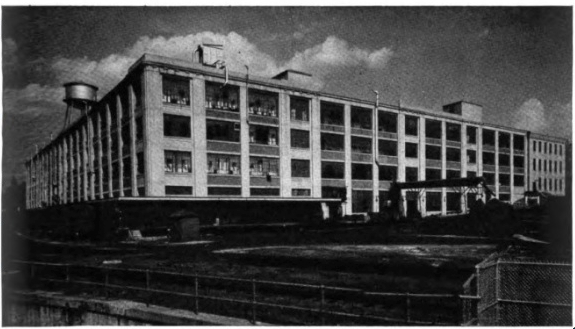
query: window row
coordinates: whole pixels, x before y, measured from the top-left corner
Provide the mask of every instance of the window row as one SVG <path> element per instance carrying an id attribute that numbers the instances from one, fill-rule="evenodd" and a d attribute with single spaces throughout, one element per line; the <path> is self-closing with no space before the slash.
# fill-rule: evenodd
<path id="1" fill-rule="evenodd" d="M 563 172 L 563 162 L 559 161 L 555 161 L 542 159 L 533 159 L 533 161 L 532 166 L 534 171 L 546 172 L 553 173 L 558 173 L 562 174 Z"/>
<path id="2" fill-rule="evenodd" d="M 532 151 L 546 154 L 563 155 L 563 145 L 549 142 L 536 141 L 532 141 Z"/>
<path id="3" fill-rule="evenodd" d="M 563 180 L 561 179 L 538 178 L 537 181 L 533 181 L 533 188 L 534 190 L 538 190 L 554 192 L 562 192 L 563 190 Z"/>

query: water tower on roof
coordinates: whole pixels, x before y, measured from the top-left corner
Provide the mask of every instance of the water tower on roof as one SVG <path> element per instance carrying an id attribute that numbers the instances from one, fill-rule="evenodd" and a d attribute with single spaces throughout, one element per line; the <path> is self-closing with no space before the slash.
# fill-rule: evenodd
<path id="1" fill-rule="evenodd" d="M 65 97 L 63 101 L 67 104 L 66 114 L 65 118 L 64 127 L 65 129 L 70 123 L 70 111 L 74 109 L 82 111 L 82 114 L 86 115 L 93 105 L 93 104 L 97 102 L 97 92 L 98 88 L 95 86 L 87 83 L 81 82 L 75 81 L 77 82 L 70 82 L 63 85 L 65 89 Z"/>

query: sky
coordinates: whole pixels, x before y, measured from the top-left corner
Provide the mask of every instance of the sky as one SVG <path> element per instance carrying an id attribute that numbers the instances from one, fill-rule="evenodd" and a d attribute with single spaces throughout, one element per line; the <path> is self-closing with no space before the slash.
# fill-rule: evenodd
<path id="1" fill-rule="evenodd" d="M 312 73 L 316 87 L 326 92 L 374 101 L 372 90 L 379 90 L 380 102 L 433 111 L 441 111 L 441 106 L 461 99 L 483 105 L 483 121 L 571 139 L 572 129 L 573 24 L 572 7 L 168 7 L 2 7 L 3 141 L 3 183 L 13 176 L 23 179 L 25 161 L 63 128 L 65 110 L 62 83 L 78 79 L 98 85 L 100 98 L 121 80 L 130 66 L 145 52 L 190 60 L 194 49 L 203 42 L 224 43 L 226 62 L 230 69 L 242 72 L 249 66 L 250 74 L 270 77 L 288 68 Z"/>

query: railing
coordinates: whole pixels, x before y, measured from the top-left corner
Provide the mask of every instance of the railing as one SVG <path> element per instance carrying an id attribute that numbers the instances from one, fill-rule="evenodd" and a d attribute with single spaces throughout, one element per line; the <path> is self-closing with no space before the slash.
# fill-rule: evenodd
<path id="1" fill-rule="evenodd" d="M 459 316 L 449 322 L 443 321 L 417 319 L 415 313 L 423 313 L 413 307 L 412 303 L 428 299 L 444 308 L 451 301 L 461 315 L 462 301 L 467 300 L 475 301 L 478 297 L 453 294 L 427 294 L 384 292 L 370 292 L 354 288 L 248 279 L 137 269 L 37 262 L 15 261 L 17 265 L 26 267 L 21 273 L 28 273 L 27 278 L 34 282 L 69 286 L 74 285 L 90 286 L 102 289 L 107 298 L 115 291 L 129 291 L 137 296 L 144 294 L 146 304 L 150 304 L 152 295 L 158 295 L 182 297 L 185 303 L 183 307 L 198 313 L 205 308 L 207 312 L 219 314 L 223 308 L 214 306 L 213 302 L 234 304 L 239 314 L 249 318 L 252 323 L 263 322 L 270 319 L 281 322 L 285 312 L 295 312 L 299 321 L 301 316 L 312 315 L 313 319 L 311 323 L 324 325 L 329 320 L 332 324 L 334 319 L 345 319 L 342 323 L 357 323 L 409 325 L 457 325 L 462 321 Z M 392 317 L 366 313 L 366 309 L 376 304 L 380 306 L 376 311 L 389 311 L 384 305 L 402 309 L 403 317 Z M 280 304 L 265 300 L 280 297 L 285 300 L 286 295 L 298 296 L 298 305 Z M 333 310 L 333 305 L 338 306 L 342 303 L 355 304 L 360 303 L 359 312 L 349 312 L 347 308 Z M 162 289 L 167 284 L 177 284 L 177 291 Z M 270 315 L 272 309 L 279 309 L 283 313 Z M 403 303 L 390 303 L 388 299 L 399 300 L 403 299 Z M 225 288 L 218 294 L 214 288 Z M 229 315 L 230 308 L 226 308 L 225 315 Z M 202 286 L 204 293 L 199 293 Z M 329 292 L 329 299 L 325 296 Z"/>

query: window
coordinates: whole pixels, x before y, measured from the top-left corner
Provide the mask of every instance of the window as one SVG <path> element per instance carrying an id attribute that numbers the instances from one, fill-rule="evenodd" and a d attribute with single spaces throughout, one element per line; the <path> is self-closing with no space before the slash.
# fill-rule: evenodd
<path id="1" fill-rule="evenodd" d="M 142 116 L 140 116 L 135 119 L 135 120 L 136 140 L 139 141 L 143 140 L 143 120 Z"/>
<path id="2" fill-rule="evenodd" d="M 225 187 L 208 187 L 208 195 L 241 195 L 241 188 Z"/>
<path id="3" fill-rule="evenodd" d="M 508 174 L 499 174 L 499 184 L 505 186 L 510 186 L 510 175 Z"/>
<path id="4" fill-rule="evenodd" d="M 165 194 L 168 195 L 192 195 L 193 190 L 191 186 L 165 186 Z"/>
<path id="5" fill-rule="evenodd" d="M 459 193 L 447 192 L 446 197 L 446 210 L 449 212 L 454 212 L 459 213 L 461 210 L 461 198 Z"/>
<path id="6" fill-rule="evenodd" d="M 352 190 L 352 212 L 355 213 L 363 212 L 367 212 L 371 211 L 372 199 L 372 191 L 356 190 Z"/>
<path id="7" fill-rule="evenodd" d="M 483 152 L 483 164 L 486 165 L 495 165 L 495 154 L 491 152 Z"/>
<path id="8" fill-rule="evenodd" d="M 278 115 L 278 95 L 275 93 L 271 93 L 263 91 L 250 89 L 248 93 L 249 94 L 248 99 L 249 104 L 248 109 L 248 113 L 252 115 L 257 115 L 277 117 Z"/>
<path id="9" fill-rule="evenodd" d="M 176 173 L 192 173 L 191 156 L 191 152 L 171 151 L 167 150 L 163 153 L 165 153 L 165 172 Z"/>
<path id="10" fill-rule="evenodd" d="M 539 167 L 538 165 L 539 171 L 542 171 L 542 167 L 543 169 L 542 165 L 542 161 L 540 158 L 538 161 Z"/>
<path id="11" fill-rule="evenodd" d="M 395 113 L 385 112 L 379 111 L 378 114 L 378 127 L 379 131 L 393 133 L 397 133 L 397 114 Z"/>
<path id="12" fill-rule="evenodd" d="M 557 164 L 556 160 L 555 162 L 554 160 L 554 172 L 557 173 L 557 168 L 558 170 Z"/>
<path id="13" fill-rule="evenodd" d="M 500 154 L 498 155 L 499 161 L 499 166 L 510 166 L 510 156 L 507 154 Z"/>
<path id="14" fill-rule="evenodd" d="M 370 164 L 359 164 L 353 163 L 352 166 L 352 179 L 357 180 L 372 180 L 373 176 L 372 175 L 372 165 Z"/>
<path id="15" fill-rule="evenodd" d="M 333 134 L 325 133 L 321 133 L 321 148 L 322 150 L 333 151 L 344 151 L 344 135 Z"/>
<path id="16" fill-rule="evenodd" d="M 221 121 L 213 120 L 206 120 L 206 124 L 207 140 L 212 140 L 234 142 L 240 142 L 240 124 L 236 122 Z"/>
<path id="17" fill-rule="evenodd" d="M 385 140 L 379 140 L 379 154 L 382 155 L 393 156 L 397 156 L 397 141 Z"/>
<path id="18" fill-rule="evenodd" d="M 140 175 L 144 175 L 145 171 L 144 154 L 143 152 L 139 152 L 141 153 L 137 153 L 137 174 Z"/>
<path id="19" fill-rule="evenodd" d="M 367 138 L 352 136 L 351 139 L 351 146 L 352 152 L 357 153 L 362 153 L 371 154 L 372 152 L 372 140 L 368 138 Z"/>
<path id="20" fill-rule="evenodd" d="M 501 132 L 499 132 L 499 136 L 498 143 L 499 148 L 504 148 L 509 149 L 510 147 L 510 134 Z"/>
<path id="21" fill-rule="evenodd" d="M 559 165 L 559 173 L 562 173 L 562 162 L 560 162 Z"/>
<path id="22" fill-rule="evenodd" d="M 461 125 L 447 122 L 449 123 L 446 123 L 446 139 L 450 141 L 461 142 Z"/>
<path id="23" fill-rule="evenodd" d="M 477 163 L 476 156 L 476 151 L 474 150 L 467 150 L 467 161 L 469 164 L 473 164 Z"/>
<path id="24" fill-rule="evenodd" d="M 441 160 L 441 147 L 439 146 L 426 145 L 426 159 L 439 160 Z"/>
<path id="25" fill-rule="evenodd" d="M 460 149 L 447 147 L 449 148 L 446 148 L 446 160 L 449 161 L 456 162 L 460 162 L 461 160 L 461 153 Z"/>
<path id="26" fill-rule="evenodd" d="M 255 125 L 251 124 L 249 129 L 250 133 L 250 143 L 260 144 L 265 145 L 277 146 L 279 142 L 278 137 L 278 128 L 274 127 Z"/>
<path id="27" fill-rule="evenodd" d="M 523 151 L 525 143 L 525 141 L 524 136 L 515 134 L 513 140 L 513 147 L 516 151 L 517 150 Z"/>
<path id="28" fill-rule="evenodd" d="M 344 177 L 344 170 L 345 166 L 344 163 L 340 162 L 330 162 L 322 161 L 321 165 L 322 167 L 322 178 L 335 179 L 343 179 Z"/>
<path id="29" fill-rule="evenodd" d="M 513 185 L 517 187 L 521 187 L 524 186 L 524 176 L 522 175 L 514 175 L 514 183 Z"/>
<path id="30" fill-rule="evenodd" d="M 556 144 L 554 144 L 554 154 L 557 155 L 558 153 L 558 145 Z"/>
<path id="31" fill-rule="evenodd" d="M 250 176 L 279 176 L 279 160 L 276 158 L 272 158 L 258 157 L 250 156 Z"/>
<path id="32" fill-rule="evenodd" d="M 546 172 L 547 172 L 547 160 L 543 160 L 543 171 Z"/>
<path id="33" fill-rule="evenodd" d="M 424 180 L 441 180 L 441 170 L 439 169 L 434 169 L 428 168 L 425 170 L 426 174 L 426 179 Z"/>
<path id="34" fill-rule="evenodd" d="M 547 143 L 543 143 L 543 148 L 544 146 L 543 150 L 543 153 L 547 153 Z"/>
<path id="35" fill-rule="evenodd" d="M 163 103 L 166 103 L 182 105 L 190 105 L 190 91 L 189 80 L 175 77 L 163 76 L 162 83 L 163 94 L 162 99 Z"/>
<path id="36" fill-rule="evenodd" d="M 294 177 L 310 177 L 310 161 L 308 160 L 300 160 L 292 159 L 291 162 L 291 176 Z"/>
<path id="37" fill-rule="evenodd" d="M 477 142 L 477 129 L 476 127 L 468 126 L 466 130 L 467 136 L 467 143 L 470 144 L 476 144 Z"/>
<path id="38" fill-rule="evenodd" d="M 351 107 L 351 123 L 352 127 L 371 130 L 372 128 L 372 110 L 358 107 Z"/>
<path id="39" fill-rule="evenodd" d="M 240 175 L 240 157 L 237 155 L 215 154 L 208 154 L 207 158 L 208 164 L 208 173 L 211 174 L 236 175 Z"/>
<path id="40" fill-rule="evenodd" d="M 535 141 L 533 141 L 533 146 L 532 144 L 533 148 L 534 153 L 536 150 L 537 142 Z"/>
<path id="41" fill-rule="evenodd" d="M 380 167 L 379 165 L 379 180 L 382 181 L 395 181 L 397 178 L 397 168 L 398 167 L 394 166 L 381 165 Z"/>
<path id="42" fill-rule="evenodd" d="M 535 159 L 533 159 L 533 169 L 535 172 L 536 168 L 537 160 Z"/>
<path id="43" fill-rule="evenodd" d="M 433 120 L 426 119 L 425 121 L 426 137 L 429 138 L 441 139 L 442 131 L 442 125 L 441 121 Z"/>
<path id="44" fill-rule="evenodd" d="M 467 171 L 467 177 L 469 178 L 473 178 L 477 177 L 477 173 L 474 171 Z"/>
<path id="45" fill-rule="evenodd" d="M 406 177 L 405 181 L 408 182 L 413 182 L 418 181 L 418 168 L 414 167 L 407 167 L 405 168 L 406 172 Z"/>
<path id="46" fill-rule="evenodd" d="M 485 179 L 486 184 L 491 185 L 495 185 L 495 174 L 493 173 L 483 173 L 483 176 Z"/>
<path id="47" fill-rule="evenodd" d="M 205 90 L 206 94 L 205 96 L 206 108 L 211 109 L 227 110 L 230 111 L 239 112 L 239 88 L 236 86 L 228 85 L 224 86 L 223 84 L 206 81 L 205 86 Z"/>
<path id="48" fill-rule="evenodd" d="M 311 196 L 311 190 L 309 189 L 292 189 L 292 196 L 297 197 L 307 197 Z"/>
<path id="49" fill-rule="evenodd" d="M 346 188 L 330 187 L 322 187 L 322 198 L 333 198 L 342 199 L 346 198 L 347 193 Z"/>
<path id="50" fill-rule="evenodd" d="M 309 149 L 310 145 L 309 140 L 309 135 L 310 135 L 309 131 L 303 130 L 301 130 L 291 129 L 290 140 L 291 138 L 291 146 L 292 148 L 296 148 Z"/>
<path id="51" fill-rule="evenodd" d="M 290 109 L 291 107 L 290 116 L 292 121 L 309 121 L 309 106 L 310 102 L 309 99 L 305 98 L 290 96 Z"/>
<path id="52" fill-rule="evenodd" d="M 321 124 L 331 125 L 344 126 L 344 106 L 341 104 L 331 103 L 322 101 L 320 105 L 320 118 Z"/>
<path id="53" fill-rule="evenodd" d="M 250 195 L 253 196 L 279 196 L 280 194 L 280 190 L 276 188 L 251 188 L 250 191 Z"/>
<path id="54" fill-rule="evenodd" d="M 538 143 L 538 152 L 541 153 L 542 151 L 542 143 L 540 140 Z"/>
<path id="55" fill-rule="evenodd" d="M 561 155 L 562 157 L 563 153 L 562 151 L 563 151 L 562 145 L 559 145 L 559 155 Z"/>
<path id="56" fill-rule="evenodd" d="M 514 156 L 513 161 L 513 163 L 514 167 L 519 168 L 524 168 L 524 166 L 525 158 L 522 156 Z"/>
<path id="57" fill-rule="evenodd" d="M 495 146 L 495 131 L 491 130 L 484 129 L 483 132 L 483 145 L 494 146 Z"/>
<path id="58" fill-rule="evenodd" d="M 191 137 L 190 117 L 186 116 L 173 115 L 169 114 L 163 114 L 164 122 L 164 136 L 171 137 Z"/>
<path id="59" fill-rule="evenodd" d="M 405 157 L 410 158 L 418 158 L 418 145 L 419 144 L 406 142 L 405 145 Z"/>
<path id="60" fill-rule="evenodd" d="M 407 135 L 414 136 L 418 136 L 418 117 L 412 116 L 405 116 L 405 134 Z"/>
<path id="61" fill-rule="evenodd" d="M 461 172 L 458 170 L 446 170 L 446 178 L 449 179 L 457 178 L 461 178 Z"/>
<path id="62" fill-rule="evenodd" d="M 441 197 L 442 196 L 441 192 L 426 192 L 426 210 L 429 211 L 441 211 L 441 206 L 442 202 Z"/>

